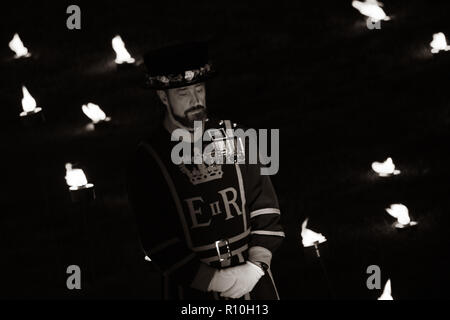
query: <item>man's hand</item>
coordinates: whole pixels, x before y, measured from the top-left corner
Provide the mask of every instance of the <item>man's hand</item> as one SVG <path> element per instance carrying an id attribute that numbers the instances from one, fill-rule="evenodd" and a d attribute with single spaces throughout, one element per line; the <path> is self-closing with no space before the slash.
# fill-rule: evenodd
<path id="1" fill-rule="evenodd" d="M 236 280 L 235 276 L 229 272 L 225 272 L 227 271 L 227 269 L 223 269 L 221 270 L 216 270 L 213 277 L 210 282 L 209 286 L 208 287 L 208 291 L 221 292 L 227 291 L 229 289 L 235 284 Z"/>
<path id="2" fill-rule="evenodd" d="M 237 299 L 248 293 L 253 290 L 254 287 L 262 276 L 264 275 L 264 271 L 259 267 L 252 263 L 247 261 L 246 263 L 241 265 L 221 270 L 224 272 L 224 276 L 234 279 L 234 281 L 230 287 L 226 290 L 222 291 L 221 296 L 230 298 Z"/>

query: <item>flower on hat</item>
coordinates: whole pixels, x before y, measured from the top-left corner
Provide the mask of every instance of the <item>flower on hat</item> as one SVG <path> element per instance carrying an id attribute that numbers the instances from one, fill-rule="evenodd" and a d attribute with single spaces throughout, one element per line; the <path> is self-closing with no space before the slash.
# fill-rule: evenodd
<path id="1" fill-rule="evenodd" d="M 194 78 L 195 74 L 194 71 L 192 71 L 188 70 L 190 71 L 185 71 L 185 75 L 184 76 L 185 80 L 190 81 Z"/>
<path id="2" fill-rule="evenodd" d="M 161 76 L 157 77 L 157 80 L 165 84 L 169 83 L 170 81 L 168 77 L 164 76 Z"/>

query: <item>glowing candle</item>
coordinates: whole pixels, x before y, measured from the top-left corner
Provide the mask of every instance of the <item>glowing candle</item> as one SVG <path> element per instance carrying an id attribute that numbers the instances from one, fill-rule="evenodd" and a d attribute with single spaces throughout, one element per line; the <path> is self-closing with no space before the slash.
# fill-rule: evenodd
<path id="1" fill-rule="evenodd" d="M 400 170 L 396 170 L 395 164 L 393 162 L 392 158 L 388 157 L 383 163 L 377 162 L 373 162 L 372 165 L 372 169 L 382 177 L 387 177 L 392 175 L 396 175 L 400 174 Z"/>
<path id="2" fill-rule="evenodd" d="M 433 39 L 430 44 L 432 53 L 435 54 L 439 53 L 441 51 L 448 51 L 450 50 L 450 46 L 448 45 L 447 44 L 446 38 L 444 34 L 445 33 L 440 32 L 433 35 Z"/>
<path id="3" fill-rule="evenodd" d="M 324 261 L 323 261 L 319 247 L 323 243 L 327 241 L 327 240 L 321 233 L 317 233 L 307 228 L 308 218 L 306 218 L 301 227 L 301 231 L 302 243 L 306 251 L 310 250 L 309 247 L 314 247 L 316 256 L 320 264 L 324 277 L 325 277 L 328 289 L 328 293 L 331 298 L 334 297 L 334 291 L 332 285 L 328 276 L 328 272 Z"/>
<path id="4" fill-rule="evenodd" d="M 386 14 L 382 8 L 380 8 L 384 5 L 382 3 L 375 0 L 365 0 L 364 2 L 360 1 L 354 1 L 352 2 L 352 6 L 359 11 L 362 15 L 366 16 L 372 20 L 373 22 L 377 22 L 382 20 L 387 21 L 391 19 L 386 15 Z"/>
<path id="5" fill-rule="evenodd" d="M 70 162 L 65 164 L 66 172 L 65 179 L 70 191 L 71 197 L 73 202 L 87 202 L 91 200 L 95 199 L 94 184 L 88 182 L 85 174 L 83 170 L 78 168 L 73 168 L 73 166 Z"/>
<path id="6" fill-rule="evenodd" d="M 135 59 L 131 57 L 131 56 L 125 47 L 125 45 L 121 37 L 118 35 L 112 39 L 112 46 L 116 54 L 116 58 L 115 60 L 116 64 L 124 64 L 122 63 L 133 64 L 135 61 Z"/>
<path id="7" fill-rule="evenodd" d="M 92 185 L 94 184 L 89 184 L 85 175 L 84 170 L 80 169 L 73 168 L 73 165 L 70 163 L 66 163 L 65 167 L 66 169 L 66 177 L 65 175 L 66 182 L 69 187 L 70 190 L 77 190 L 81 188 L 85 188 L 94 186 Z"/>
<path id="8" fill-rule="evenodd" d="M 13 51 L 15 52 L 15 57 L 16 59 L 29 57 L 32 55 L 27 51 L 29 50 L 25 47 L 18 34 L 16 34 L 18 33 L 14 34 L 13 38 L 9 43 L 9 48 Z"/>
<path id="9" fill-rule="evenodd" d="M 401 229 L 411 226 L 413 226 L 417 225 L 417 222 L 411 221 L 408 208 L 405 205 L 401 204 L 392 204 L 390 207 L 385 209 L 391 216 L 397 219 L 397 221 L 394 225 L 396 228 Z"/>
<path id="10" fill-rule="evenodd" d="M 85 115 L 92 120 L 93 123 L 96 124 L 102 121 L 110 121 L 110 118 L 106 116 L 105 112 L 97 105 L 93 103 L 89 103 L 86 105 L 82 105 L 82 110 Z"/>
<path id="11" fill-rule="evenodd" d="M 393 298 L 391 294 L 391 281 L 389 278 L 385 285 L 382 295 L 377 299 L 379 300 L 393 300 Z"/>
<path id="12" fill-rule="evenodd" d="M 25 86 L 22 86 L 22 89 L 23 97 L 21 101 L 23 110 L 20 114 L 21 117 L 23 117 L 38 113 L 43 109 L 37 106 L 36 100 L 31 96 L 31 95 Z"/>
<path id="13" fill-rule="evenodd" d="M 314 246 L 318 244 L 322 243 L 326 241 L 326 239 L 321 233 L 317 233 L 307 228 L 308 218 L 303 222 L 302 226 L 301 235 L 302 239 L 302 243 L 305 248 L 308 247 Z"/>

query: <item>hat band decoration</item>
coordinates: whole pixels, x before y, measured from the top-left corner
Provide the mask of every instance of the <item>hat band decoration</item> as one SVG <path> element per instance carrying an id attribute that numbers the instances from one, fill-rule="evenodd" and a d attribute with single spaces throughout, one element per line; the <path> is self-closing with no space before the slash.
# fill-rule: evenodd
<path id="1" fill-rule="evenodd" d="M 147 75 L 148 83 L 151 86 L 165 87 L 169 88 L 175 86 L 185 85 L 189 85 L 190 83 L 194 83 L 201 78 L 203 78 L 213 72 L 212 65 L 211 63 L 208 63 L 199 69 L 187 70 L 183 73 L 166 75 L 151 76 Z"/>

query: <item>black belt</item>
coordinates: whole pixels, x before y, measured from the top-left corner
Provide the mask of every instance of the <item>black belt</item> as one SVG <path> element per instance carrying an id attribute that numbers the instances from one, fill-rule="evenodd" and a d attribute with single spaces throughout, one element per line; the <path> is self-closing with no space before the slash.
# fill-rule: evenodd
<path id="1" fill-rule="evenodd" d="M 217 261 L 221 262 L 225 260 L 229 260 L 232 256 L 232 252 L 248 244 L 250 236 L 249 235 L 237 241 L 230 243 L 228 239 L 222 239 L 215 241 L 215 248 L 209 249 L 202 251 L 196 252 L 199 259 L 204 259 L 210 258 L 217 257 Z M 222 258 L 221 255 L 226 255 L 226 258 Z"/>

